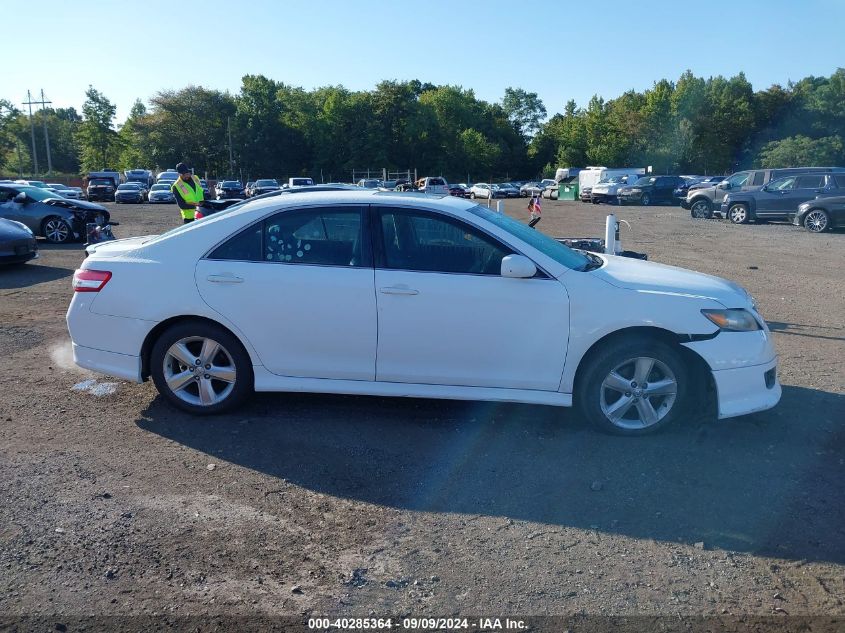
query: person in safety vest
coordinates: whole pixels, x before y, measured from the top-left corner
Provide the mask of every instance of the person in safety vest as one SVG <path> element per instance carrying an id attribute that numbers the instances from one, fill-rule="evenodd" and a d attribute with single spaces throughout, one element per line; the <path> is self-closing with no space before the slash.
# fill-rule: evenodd
<path id="1" fill-rule="evenodd" d="M 170 188 L 173 193 L 180 210 L 184 224 L 194 221 L 196 208 L 203 202 L 204 198 L 202 186 L 199 178 L 193 174 L 185 163 L 179 163 L 176 167 L 179 177 Z"/>

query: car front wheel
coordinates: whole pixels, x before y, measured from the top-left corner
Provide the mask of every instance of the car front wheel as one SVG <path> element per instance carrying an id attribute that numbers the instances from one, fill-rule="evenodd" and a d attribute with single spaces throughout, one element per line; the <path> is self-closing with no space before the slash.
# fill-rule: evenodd
<path id="1" fill-rule="evenodd" d="M 73 235 L 72 230 L 67 221 L 59 217 L 51 216 L 44 220 L 42 227 L 45 238 L 51 243 L 62 244 L 70 241 Z"/>
<path id="2" fill-rule="evenodd" d="M 175 406 L 190 413 L 202 415 L 220 413 L 235 407 L 253 390 L 253 378 L 249 356 L 239 341 L 222 327 L 213 324 L 200 322 L 185 322 L 170 328 L 154 343 L 150 358 L 151 375 L 159 393 Z"/>
<path id="3" fill-rule="evenodd" d="M 643 193 L 640 201 L 642 206 L 649 206 L 651 202 L 651 200 L 648 194 L 644 193 Z"/>
<path id="4" fill-rule="evenodd" d="M 730 206 L 728 210 L 728 217 L 733 224 L 746 224 L 749 220 L 749 214 L 747 205 L 737 203 Z"/>
<path id="5" fill-rule="evenodd" d="M 603 431 L 621 435 L 641 435 L 653 432 L 671 423 L 683 415 L 686 408 L 689 390 L 689 373 L 679 352 L 669 345 L 659 340 L 644 339 L 626 343 L 607 346 L 592 357 L 579 380 L 577 390 L 578 406 L 589 421 Z"/>
<path id="6" fill-rule="evenodd" d="M 815 233 L 822 233 L 828 229 L 830 224 L 828 215 L 823 209 L 814 209 L 806 214 L 803 223 L 806 230 Z"/>
<path id="7" fill-rule="evenodd" d="M 694 202 L 690 208 L 691 217 L 699 219 L 709 219 L 713 217 L 713 213 L 710 205 L 707 200 L 699 199 Z"/>

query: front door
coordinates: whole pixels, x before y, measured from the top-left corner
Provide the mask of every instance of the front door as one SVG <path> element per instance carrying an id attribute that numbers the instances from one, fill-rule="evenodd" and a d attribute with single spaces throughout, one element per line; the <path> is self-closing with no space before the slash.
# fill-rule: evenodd
<path id="1" fill-rule="evenodd" d="M 501 259 L 514 250 L 464 221 L 432 211 L 403 208 L 374 207 L 374 241 L 377 245 L 375 281 L 378 315 L 377 381 L 558 391 L 568 342 L 569 320 L 568 296 L 562 283 L 541 273 L 528 280 L 501 277 Z"/>
<path id="2" fill-rule="evenodd" d="M 334 206 L 290 210 L 278 213 L 238 233 L 197 264 L 196 281 L 201 295 L 209 306 L 235 324 L 246 336 L 269 371 L 282 376 L 358 380 L 375 379 L 376 314 L 370 246 L 364 226 L 366 207 Z"/>

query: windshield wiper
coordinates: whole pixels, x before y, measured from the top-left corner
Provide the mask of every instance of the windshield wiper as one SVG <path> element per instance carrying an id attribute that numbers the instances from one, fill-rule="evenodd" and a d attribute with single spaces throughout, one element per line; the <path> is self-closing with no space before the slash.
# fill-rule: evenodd
<path id="1" fill-rule="evenodd" d="M 588 251 L 579 251 L 584 255 L 590 260 L 577 270 L 583 272 L 587 272 L 601 267 L 604 262 L 601 258 L 594 254 Z"/>

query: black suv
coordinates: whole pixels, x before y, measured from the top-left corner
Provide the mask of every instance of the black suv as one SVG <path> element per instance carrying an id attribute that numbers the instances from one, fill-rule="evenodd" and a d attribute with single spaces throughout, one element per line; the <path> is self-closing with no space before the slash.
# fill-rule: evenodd
<path id="1" fill-rule="evenodd" d="M 785 176 L 772 180 L 760 189 L 748 191 L 729 192 L 722 201 L 721 213 L 733 223 L 740 224 L 755 220 L 785 220 L 798 209 L 799 205 L 812 199 L 845 195 L 845 173 L 830 173 L 806 172 Z"/>
<path id="2" fill-rule="evenodd" d="M 115 201 L 115 186 L 113 180 L 106 178 L 94 178 L 89 181 L 87 189 L 87 196 L 89 201 L 94 201 L 98 200 L 111 201 Z"/>
<path id="3" fill-rule="evenodd" d="M 804 226 L 807 231 L 814 233 L 821 233 L 833 228 L 845 228 L 845 195 L 812 199 L 799 205 L 797 211 L 793 211 L 788 214 L 788 219 L 797 226 Z M 843 179 L 839 175 L 838 180 Z"/>
<path id="4" fill-rule="evenodd" d="M 617 193 L 617 198 L 620 204 L 632 202 L 646 206 L 651 204 L 675 202 L 674 197 L 674 190 L 686 182 L 678 176 L 653 176 L 643 176 L 631 185 L 620 188 Z"/>

